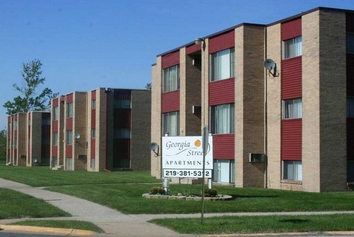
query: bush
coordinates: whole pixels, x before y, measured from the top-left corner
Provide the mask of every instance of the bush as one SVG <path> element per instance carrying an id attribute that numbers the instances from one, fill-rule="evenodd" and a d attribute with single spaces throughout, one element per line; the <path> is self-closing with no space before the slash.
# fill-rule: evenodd
<path id="1" fill-rule="evenodd" d="M 154 195 L 158 194 L 163 195 L 164 193 L 165 192 L 163 187 L 152 187 L 150 190 L 149 194 Z"/>
<path id="2" fill-rule="evenodd" d="M 205 192 L 205 197 L 216 197 L 217 195 L 217 190 L 213 188 L 211 189 L 207 189 L 209 188 L 205 189 L 204 194 Z"/>

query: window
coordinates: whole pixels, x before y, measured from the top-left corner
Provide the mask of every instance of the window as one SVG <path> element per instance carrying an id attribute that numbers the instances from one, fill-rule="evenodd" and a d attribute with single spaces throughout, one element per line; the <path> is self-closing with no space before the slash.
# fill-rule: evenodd
<path id="1" fill-rule="evenodd" d="M 124 109 L 131 108 L 131 100 L 129 99 L 118 99 L 114 100 L 114 108 L 118 108 L 122 109 L 122 108 Z"/>
<path id="2" fill-rule="evenodd" d="M 213 169 L 213 180 L 214 182 L 223 183 L 234 183 L 235 178 L 234 173 L 235 168 L 234 164 L 234 160 L 216 160 L 218 159 L 214 160 Z"/>
<path id="3" fill-rule="evenodd" d="M 95 137 L 95 129 L 91 129 L 91 138 L 94 139 Z"/>
<path id="4" fill-rule="evenodd" d="M 16 138 L 13 142 L 13 145 L 16 150 L 17 148 L 17 142 Z"/>
<path id="5" fill-rule="evenodd" d="M 299 99 L 295 99 L 283 100 L 283 119 L 287 119 L 302 118 L 302 98 L 297 98 Z"/>
<path id="6" fill-rule="evenodd" d="M 92 100 L 91 103 L 91 109 L 96 109 L 96 100 Z"/>
<path id="7" fill-rule="evenodd" d="M 346 52 L 349 53 L 354 54 L 354 33 L 347 33 L 346 46 Z"/>
<path id="8" fill-rule="evenodd" d="M 73 117 L 73 103 L 68 103 L 67 106 L 67 118 L 69 118 Z"/>
<path id="9" fill-rule="evenodd" d="M 53 135 L 52 140 L 53 138 L 52 143 L 53 146 L 57 146 L 58 144 L 58 132 L 53 132 L 52 137 Z"/>
<path id="10" fill-rule="evenodd" d="M 302 161 L 283 161 L 283 179 L 286 180 L 292 180 L 301 181 L 302 179 Z"/>
<path id="11" fill-rule="evenodd" d="M 65 161 L 65 170 L 73 170 L 73 159 L 71 158 L 66 158 Z"/>
<path id="12" fill-rule="evenodd" d="M 58 107 L 54 107 L 53 110 L 53 119 L 54 121 L 58 120 Z"/>
<path id="13" fill-rule="evenodd" d="M 217 134 L 227 134 L 234 133 L 234 104 L 224 104 L 222 105 L 212 106 L 211 109 L 211 129 L 212 133 Z"/>
<path id="14" fill-rule="evenodd" d="M 91 157 L 90 164 L 90 168 L 95 168 L 95 159 L 92 159 Z"/>
<path id="15" fill-rule="evenodd" d="M 228 49 L 224 50 L 211 54 L 210 59 L 210 69 L 211 81 L 215 81 L 234 77 L 234 69 L 235 65 L 234 52 L 234 48 L 230 48 L 232 49 Z"/>
<path id="16" fill-rule="evenodd" d="M 42 118 L 42 125 L 49 126 L 51 125 L 51 121 L 50 118 Z"/>
<path id="17" fill-rule="evenodd" d="M 171 112 L 169 113 L 164 113 L 162 117 L 163 129 L 163 135 L 168 134 L 170 135 L 168 136 L 178 136 L 179 134 L 179 112 Z"/>
<path id="18" fill-rule="evenodd" d="M 354 118 L 354 97 L 351 97 L 347 98 L 347 117 L 350 118 Z"/>
<path id="19" fill-rule="evenodd" d="M 163 92 L 167 92 L 171 91 L 178 90 L 180 86 L 179 69 L 179 65 L 175 65 L 175 66 L 170 67 L 163 70 Z"/>
<path id="20" fill-rule="evenodd" d="M 285 59 L 300 56 L 302 55 L 302 37 L 300 36 L 298 37 L 283 41 L 283 59 Z"/>
<path id="21" fill-rule="evenodd" d="M 66 133 L 66 145 L 72 145 L 73 138 L 72 135 L 72 130 L 67 130 Z"/>
<path id="22" fill-rule="evenodd" d="M 130 129 L 122 128 L 120 129 L 116 129 L 114 132 L 114 138 L 129 139 L 130 139 L 131 135 L 130 133 Z"/>

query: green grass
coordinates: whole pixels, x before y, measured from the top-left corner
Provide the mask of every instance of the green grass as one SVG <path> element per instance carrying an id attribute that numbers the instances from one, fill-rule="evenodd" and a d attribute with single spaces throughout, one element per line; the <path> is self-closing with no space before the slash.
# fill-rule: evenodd
<path id="1" fill-rule="evenodd" d="M 53 217 L 69 216 L 71 215 L 49 204 L 42 200 L 37 199 L 28 195 L 23 194 L 19 192 L 7 189 L 0 188 L 0 219 L 20 218 L 27 217 L 39 218 L 44 217 Z"/>
<path id="2" fill-rule="evenodd" d="M 133 172 L 128 171 L 114 172 L 97 172 L 77 171 L 73 172 L 69 171 L 53 171 L 48 167 L 21 167 L 0 165 L 0 178 L 6 179 L 36 187 L 70 185 L 93 184 L 104 184 L 127 183 L 151 183 L 158 182 L 158 180 L 151 176 L 149 171 Z"/>
<path id="3" fill-rule="evenodd" d="M 82 230 L 86 230 L 93 231 L 97 233 L 105 233 L 102 229 L 95 225 L 89 222 L 84 221 L 66 220 L 28 220 L 24 221 L 21 221 L 13 223 L 11 223 L 11 225 L 15 225 L 34 226 L 44 227 L 59 228 L 64 228 Z"/>
<path id="4" fill-rule="evenodd" d="M 235 212 L 273 212 L 296 211 L 323 211 L 346 210 L 354 210 L 354 192 L 313 193 L 263 189 L 257 188 L 238 188 L 223 186 L 214 186 L 218 191 L 218 193 L 232 195 L 234 199 L 226 201 L 205 202 L 205 212 L 210 213 Z M 144 193 L 148 193 L 151 187 L 157 185 L 147 184 L 116 184 L 114 185 L 84 185 L 60 187 L 50 187 L 48 190 L 59 192 L 89 200 L 118 210 L 124 213 L 137 214 L 149 213 L 153 214 L 172 213 L 199 213 L 201 210 L 201 202 L 194 201 L 178 200 L 144 199 L 141 195 Z M 201 185 L 170 185 L 170 188 L 173 193 L 201 193 Z"/>
<path id="5" fill-rule="evenodd" d="M 151 220 L 150 222 L 169 228 L 177 232 L 185 234 L 220 234 L 263 233 L 295 232 L 309 232 L 314 231 L 318 232 L 327 231 L 354 231 L 354 215 L 344 214 L 342 215 L 332 215 L 290 216 L 266 216 L 222 217 L 204 218 L 204 223 L 201 224 L 201 218 L 189 218 L 181 219 L 177 218 L 171 219 L 161 219 Z"/>

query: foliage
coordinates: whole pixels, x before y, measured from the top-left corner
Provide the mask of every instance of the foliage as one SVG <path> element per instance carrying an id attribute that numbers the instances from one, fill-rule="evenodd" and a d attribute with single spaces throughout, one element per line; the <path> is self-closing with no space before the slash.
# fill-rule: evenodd
<path id="1" fill-rule="evenodd" d="M 5 129 L 0 131 L 0 160 L 5 160 L 6 156 L 6 146 L 7 140 L 6 131 Z"/>
<path id="2" fill-rule="evenodd" d="M 152 86 L 152 83 L 147 83 L 145 87 L 145 89 L 151 90 Z"/>
<path id="3" fill-rule="evenodd" d="M 9 115 L 14 114 L 20 112 L 39 111 L 48 110 L 49 108 L 51 99 L 58 97 L 58 93 L 53 93 L 51 89 L 45 88 L 39 93 L 37 93 L 38 87 L 45 83 L 45 77 L 42 77 L 42 73 L 41 69 L 42 65 L 41 60 L 35 59 L 28 63 L 23 63 L 23 67 L 21 73 L 23 81 L 21 86 L 13 83 L 13 88 L 21 94 L 13 99 L 13 101 L 8 101 L 2 106 L 7 109 L 7 114 Z"/>
<path id="4" fill-rule="evenodd" d="M 158 194 L 163 195 L 165 192 L 163 187 L 152 187 L 150 190 L 149 194 L 155 195 Z"/>
<path id="5" fill-rule="evenodd" d="M 216 197 L 217 195 L 218 194 L 216 189 L 212 188 L 211 189 L 207 188 L 206 190 L 205 188 L 204 194 L 205 192 L 205 197 Z"/>

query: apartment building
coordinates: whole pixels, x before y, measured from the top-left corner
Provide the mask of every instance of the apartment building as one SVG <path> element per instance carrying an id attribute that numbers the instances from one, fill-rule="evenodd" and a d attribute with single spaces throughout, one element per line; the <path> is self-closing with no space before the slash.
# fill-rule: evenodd
<path id="1" fill-rule="evenodd" d="M 52 101 L 52 128 L 51 132 L 52 136 L 51 149 L 51 168 L 62 167 L 67 170 L 107 171 L 122 170 L 150 170 L 149 150 L 148 146 L 150 142 L 150 126 L 151 90 L 99 88 L 94 90 L 86 92 L 74 92 L 57 98 Z"/>
<path id="2" fill-rule="evenodd" d="M 7 163 L 13 165 L 26 166 L 49 165 L 50 137 L 50 112 L 35 111 L 25 113 L 17 113 L 8 117 L 7 142 Z"/>
<path id="3" fill-rule="evenodd" d="M 354 11 L 319 7 L 266 25 L 243 23 L 213 34 L 158 55 L 152 67 L 152 110 L 151 141 L 161 144 L 161 137 L 165 134 L 176 136 L 201 135 L 201 129 L 206 125 L 213 136 L 214 156 L 213 182 L 242 187 L 259 187 L 317 192 L 346 190 L 348 183 L 354 182 L 354 71 L 352 65 L 354 61 Z M 156 177 L 161 177 L 161 158 L 151 154 L 151 174 Z M 268 69 L 263 66 L 267 59 L 272 59 L 273 64 Z"/>

